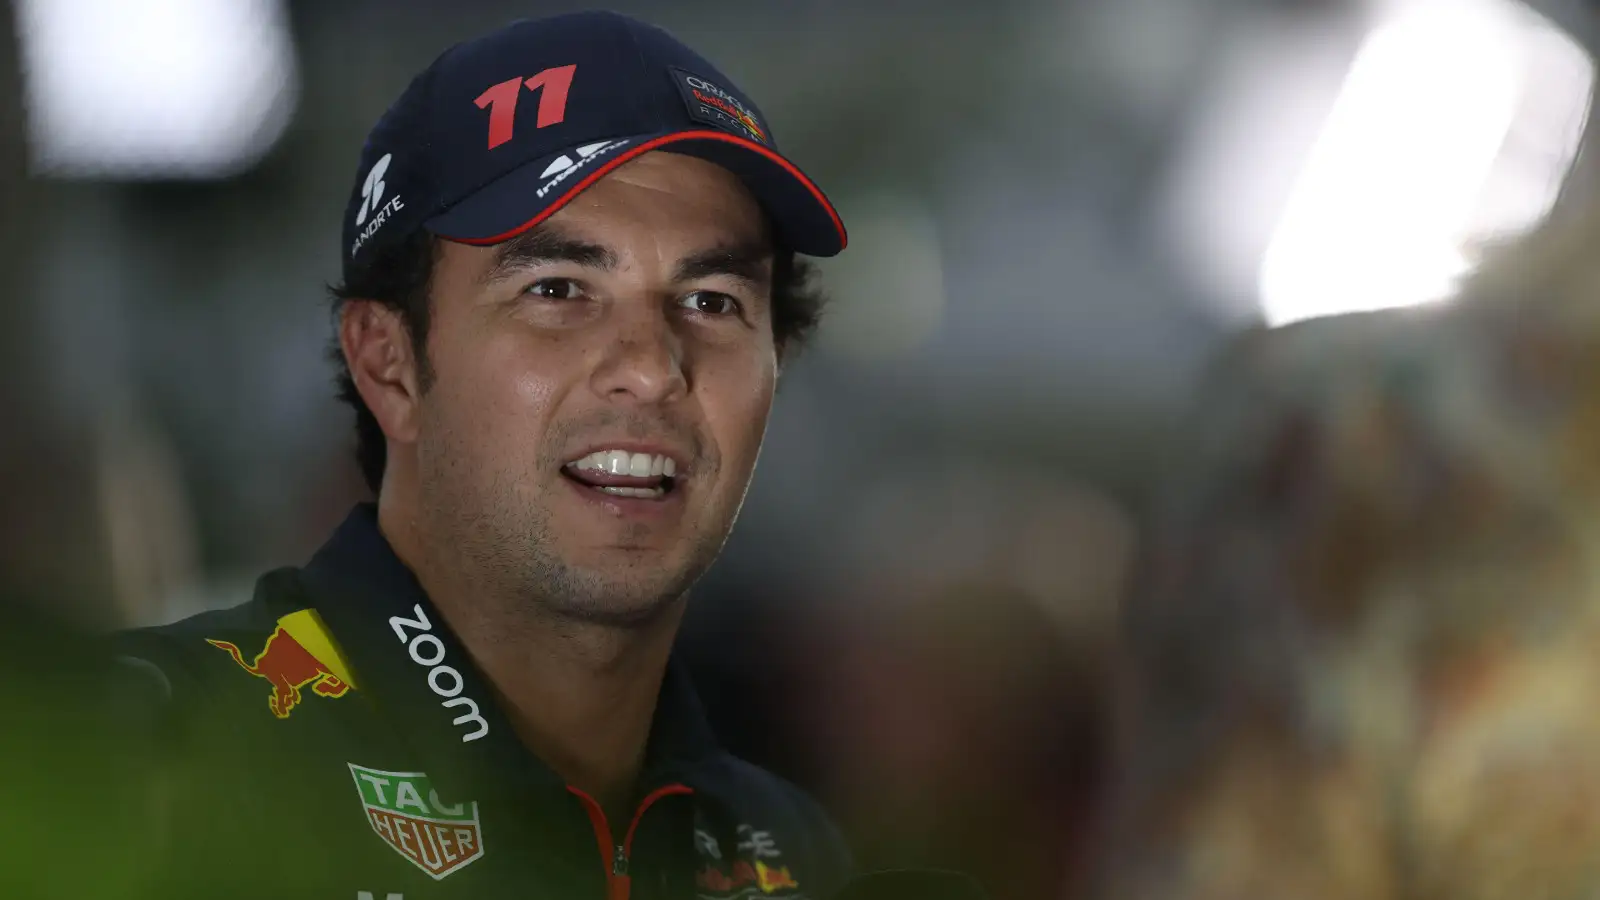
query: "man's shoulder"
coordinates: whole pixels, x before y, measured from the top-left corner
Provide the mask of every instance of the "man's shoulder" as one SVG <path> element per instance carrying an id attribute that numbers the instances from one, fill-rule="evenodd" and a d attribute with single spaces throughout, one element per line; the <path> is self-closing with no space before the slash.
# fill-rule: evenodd
<path id="1" fill-rule="evenodd" d="M 172 699 L 181 700 L 220 675 L 237 675 L 236 655 L 246 660 L 262 650 L 284 617 L 308 606 L 295 569 L 287 568 L 269 572 L 258 579 L 252 598 L 231 607 L 205 611 L 170 623 L 126 629 L 112 635 L 112 647 L 119 663 L 153 678 Z"/>

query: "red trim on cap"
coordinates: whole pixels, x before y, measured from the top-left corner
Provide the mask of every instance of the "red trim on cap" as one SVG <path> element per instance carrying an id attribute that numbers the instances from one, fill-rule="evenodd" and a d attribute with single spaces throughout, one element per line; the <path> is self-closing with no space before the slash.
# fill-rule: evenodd
<path id="1" fill-rule="evenodd" d="M 686 131 L 663 136 L 626 150 L 606 162 L 575 184 L 530 220 L 504 233 L 486 238 L 447 237 L 451 240 L 472 245 L 488 245 L 500 243 L 527 231 L 555 213 L 582 191 L 624 163 L 645 153 L 665 145 L 686 140 L 716 140 L 736 145 L 755 152 L 778 164 L 803 185 L 827 212 L 839 236 L 841 251 L 847 245 L 847 234 L 840 218 L 833 206 L 814 183 L 789 161 L 763 145 L 729 134 L 713 131 Z"/>

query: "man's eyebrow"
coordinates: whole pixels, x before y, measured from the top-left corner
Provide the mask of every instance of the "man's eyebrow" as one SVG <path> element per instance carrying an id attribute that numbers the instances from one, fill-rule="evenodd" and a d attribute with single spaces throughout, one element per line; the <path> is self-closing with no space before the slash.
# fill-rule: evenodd
<path id="1" fill-rule="evenodd" d="M 770 283 L 770 276 L 765 264 L 775 256 L 772 247 L 764 241 L 719 246 L 687 257 L 679 262 L 674 279 L 680 282 L 721 275 L 729 276 L 745 282 L 754 289 L 765 289 Z"/>
<path id="2" fill-rule="evenodd" d="M 533 266 L 558 262 L 568 262 L 591 268 L 611 269 L 617 266 L 617 255 L 607 247 L 573 239 L 546 225 L 541 225 L 497 246 L 494 262 L 481 278 L 484 283 L 492 283 L 515 271 Z"/>

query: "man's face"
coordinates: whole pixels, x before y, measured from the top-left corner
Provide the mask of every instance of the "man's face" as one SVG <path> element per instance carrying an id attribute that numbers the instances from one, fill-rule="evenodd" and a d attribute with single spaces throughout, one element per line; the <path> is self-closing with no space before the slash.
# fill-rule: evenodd
<path id="1" fill-rule="evenodd" d="M 534 230 L 498 246 L 476 247 L 446 241 L 436 267 L 427 347 L 434 379 L 420 400 L 415 448 L 419 513 L 427 540 L 451 543 L 427 552 L 461 553 L 472 577 L 524 594 L 560 616 L 621 625 L 643 623 L 672 604 L 714 560 L 733 525 L 754 469 L 773 397 L 777 368 L 770 307 L 772 250 L 759 207 L 741 183 L 721 167 L 687 156 L 655 152 L 616 169 Z"/>

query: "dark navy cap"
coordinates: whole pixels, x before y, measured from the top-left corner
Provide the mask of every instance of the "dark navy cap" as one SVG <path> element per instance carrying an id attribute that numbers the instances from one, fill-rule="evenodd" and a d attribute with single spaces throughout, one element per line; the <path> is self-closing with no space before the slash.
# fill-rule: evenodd
<path id="1" fill-rule="evenodd" d="M 848 238 L 837 213 L 816 184 L 777 151 L 770 125 L 755 104 L 714 66 L 663 30 L 612 12 L 583 12 L 515 22 L 488 35 L 451 47 L 416 78 L 371 131 L 362 154 L 344 225 L 344 263 L 347 268 L 378 247 L 422 228 L 440 237 L 471 244 L 498 244 L 540 223 L 610 171 L 637 156 L 660 148 L 719 164 L 741 179 L 769 216 L 784 247 L 809 256 L 833 256 L 843 249 Z"/>

